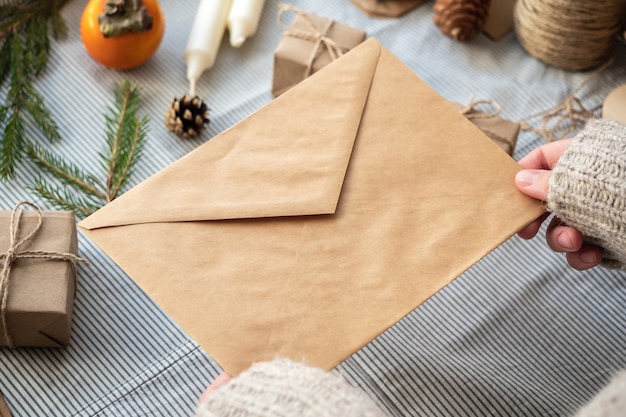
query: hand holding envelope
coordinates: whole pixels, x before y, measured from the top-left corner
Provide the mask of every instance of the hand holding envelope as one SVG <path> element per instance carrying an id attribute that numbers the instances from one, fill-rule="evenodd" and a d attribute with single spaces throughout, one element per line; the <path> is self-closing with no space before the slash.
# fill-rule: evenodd
<path id="1" fill-rule="evenodd" d="M 521 194 L 514 185 L 514 174 L 521 168 L 485 135 L 375 40 L 370 39 L 228 130 L 203 145 L 85 219 L 78 225 L 231 375 L 238 374 L 254 362 L 284 356 L 329 370 L 402 318 L 544 211 L 540 203 Z"/>

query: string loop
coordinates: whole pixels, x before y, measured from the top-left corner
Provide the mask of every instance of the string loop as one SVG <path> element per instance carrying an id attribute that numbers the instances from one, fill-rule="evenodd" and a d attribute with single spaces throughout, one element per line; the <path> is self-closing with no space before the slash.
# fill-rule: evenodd
<path id="1" fill-rule="evenodd" d="M 526 117 L 520 121 L 521 130 L 531 131 L 540 135 L 546 142 L 550 142 L 567 137 L 581 128 L 589 119 L 597 117 L 592 110 L 587 109 L 581 100 L 576 95 L 597 77 L 601 73 L 614 62 L 612 58 L 594 71 L 563 101 L 551 109 L 534 114 Z M 529 120 L 541 116 L 541 128 L 536 128 L 527 123 Z M 564 131 L 562 132 L 557 135 L 558 131 Z"/>

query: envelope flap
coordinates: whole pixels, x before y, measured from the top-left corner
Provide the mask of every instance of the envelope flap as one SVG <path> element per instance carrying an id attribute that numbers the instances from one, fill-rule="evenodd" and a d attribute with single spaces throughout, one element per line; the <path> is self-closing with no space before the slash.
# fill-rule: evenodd
<path id="1" fill-rule="evenodd" d="M 260 110 L 148 179 L 84 220 L 78 225 L 87 229 L 143 223 L 212 220 L 329 214 L 335 211 L 367 98 L 380 53 L 380 45 L 374 41 L 368 41 L 365 46 L 349 53 L 361 55 L 353 59 L 335 61 L 299 84 Z M 303 113 L 314 117 L 299 118 Z"/>

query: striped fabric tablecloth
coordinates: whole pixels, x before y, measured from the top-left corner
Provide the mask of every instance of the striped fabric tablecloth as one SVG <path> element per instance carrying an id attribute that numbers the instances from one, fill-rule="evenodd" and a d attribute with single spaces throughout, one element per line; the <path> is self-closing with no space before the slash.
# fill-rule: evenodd
<path id="1" fill-rule="evenodd" d="M 334 370 L 374 398 L 390 415 L 469 416 L 567 416 L 584 403 L 620 369 L 626 367 L 626 274 L 599 268 L 581 274 L 569 268 L 562 257 L 549 251 L 541 237 L 530 242 L 513 237 L 435 296 Z M 79 255 L 91 260 L 91 267 L 79 266 L 71 346 L 67 349 L 0 349 L 0 389 L 14 416 L 192 416 L 198 395 L 220 371 L 218 365 L 172 321 L 90 240 L 79 233 Z M 104 115 L 112 101 L 112 86 L 127 78 L 141 87 L 141 114 L 151 117 L 148 144 L 130 185 L 135 185 L 271 101 L 272 56 L 282 31 L 276 21 L 278 0 L 267 1 L 257 34 L 239 49 L 231 48 L 224 38 L 215 67 L 204 74 L 197 88 L 212 109 L 207 134 L 196 140 L 179 139 L 164 129 L 163 116 L 171 98 L 187 90 L 183 53 L 198 2 L 161 0 L 167 26 L 164 40 L 155 56 L 143 67 L 123 72 L 106 69 L 90 59 L 80 41 L 79 20 L 86 1 L 73 0 L 62 10 L 69 27 L 69 38 L 53 44 L 48 70 L 36 83 L 61 130 L 63 141 L 48 148 L 93 172 L 99 168 L 98 154 L 104 147 Z M 433 24 L 432 1 L 399 19 L 369 18 L 347 0 L 320 2 L 292 1 L 295 6 L 367 31 L 448 100 L 466 104 L 471 97 L 494 100 L 502 106 L 502 116 L 514 121 L 557 105 L 591 75 L 550 68 L 527 55 L 512 33 L 497 43 L 482 36 L 467 44 L 446 39 Z M 596 76 L 577 94 L 587 108 L 599 112 L 604 96 L 626 80 L 626 54 L 623 47 L 612 66 Z M 38 169 L 24 161 L 13 180 L 0 183 L 0 210 L 10 210 L 19 200 L 29 200 L 46 209 L 52 208 L 28 190 Z M 518 159 L 544 141 L 534 133 L 522 132 L 514 157 Z M 41 139 L 41 134 L 30 122 L 26 127 L 31 140 Z M 6 97 L 6 84 L 0 92 Z"/>

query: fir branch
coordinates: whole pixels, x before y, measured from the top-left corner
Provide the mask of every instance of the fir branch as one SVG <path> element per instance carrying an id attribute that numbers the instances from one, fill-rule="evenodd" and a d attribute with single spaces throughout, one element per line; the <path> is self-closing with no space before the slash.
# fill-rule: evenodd
<path id="1" fill-rule="evenodd" d="M 24 128 L 22 120 L 19 116 L 19 112 L 9 112 L 9 108 L 0 108 L 3 122 L 8 120 L 5 128 L 5 132 L 2 143 L 0 145 L 0 177 L 13 172 L 12 168 L 8 171 L 4 171 L 4 168 L 14 167 L 19 159 L 19 142 L 23 136 Z"/>
<path id="2" fill-rule="evenodd" d="M 30 158 L 39 168 L 55 177 L 62 183 L 80 193 L 100 199 L 107 199 L 107 194 L 100 190 L 103 185 L 92 175 L 83 172 L 80 168 L 73 164 L 66 161 L 62 158 L 54 155 L 44 149 L 41 145 L 32 144 L 27 147 L 27 153 Z"/>
<path id="3" fill-rule="evenodd" d="M 147 117 L 134 124 L 134 130 L 131 134 L 127 136 L 128 140 L 124 141 L 122 150 L 119 154 L 119 162 L 116 166 L 116 171 L 111 178 L 109 190 L 109 199 L 114 199 L 125 186 L 133 171 L 134 166 L 138 160 L 143 150 L 147 133 Z"/>
<path id="4" fill-rule="evenodd" d="M 0 119 L 0 128 L 2 135 L 0 150 L 0 179 L 6 180 L 14 176 L 16 167 L 26 150 L 28 143 L 25 137 L 24 126 L 26 113 L 30 115 L 47 140 L 54 142 L 60 139 L 58 127 L 44 103 L 43 99 L 33 87 L 33 80 L 44 71 L 49 58 L 50 46 L 49 33 L 57 40 L 67 34 L 67 28 L 60 14 L 60 10 L 70 0 L 24 0 L 16 4 L 0 5 L 0 81 L 0 86 L 9 81 L 5 103 L 0 108 L 0 113 L 6 117 Z"/>
<path id="5" fill-rule="evenodd" d="M 148 119 L 137 120 L 137 113 L 139 105 L 139 92 L 127 80 L 115 90 L 117 106 L 113 111 L 114 117 L 107 117 L 107 142 L 109 146 L 108 154 L 100 154 L 108 173 L 106 185 L 108 197 L 111 200 L 115 198 L 128 179 L 137 160 L 137 156 L 141 153 L 147 132 L 145 128 Z"/>
<path id="6" fill-rule="evenodd" d="M 4 38 L 10 33 L 19 33 L 24 26 L 29 24 L 32 20 L 34 16 L 43 16 L 56 20 L 60 15 L 55 17 L 60 11 L 70 0 L 22 0 L 18 2 L 0 5 L 0 38 Z M 56 24 L 62 23 L 53 31 L 53 35 L 62 35 L 65 31 L 61 28 L 66 26 L 61 18 L 61 22 L 56 21 Z"/>
<path id="7" fill-rule="evenodd" d="M 106 117 L 107 125 L 107 142 L 109 146 L 108 154 L 101 154 L 105 166 L 108 172 L 107 185 L 107 189 L 111 189 L 113 183 L 113 179 L 118 169 L 122 144 L 122 138 L 127 135 L 132 119 L 136 117 L 137 103 L 137 96 L 131 97 L 131 85 L 126 81 L 122 86 L 116 88 L 115 94 L 117 107 L 110 110 L 114 113 L 114 117 Z"/>
<path id="8" fill-rule="evenodd" d="M 35 180 L 35 185 L 30 189 L 38 196 L 50 202 L 52 206 L 58 209 L 72 211 L 80 218 L 86 217 L 96 211 L 101 206 L 72 192 L 67 189 L 61 189 L 46 182 L 40 177 Z"/>
<path id="9" fill-rule="evenodd" d="M 5 41 L 11 45 L 9 51 L 10 55 L 9 60 L 11 68 L 17 69 L 11 73 L 12 82 L 7 94 L 7 101 L 9 104 L 0 107 L 0 111 L 2 114 L 2 122 L 4 126 L 4 132 L 2 140 L 0 144 L 0 177 L 5 178 L 13 174 L 15 166 L 19 158 L 21 144 L 24 134 L 24 130 L 23 121 L 20 112 L 20 106 L 15 104 L 21 101 L 21 89 L 15 87 L 13 79 L 18 78 L 21 73 L 22 56 L 20 51 L 21 47 L 21 43 L 17 37 L 13 36 Z"/>
<path id="10" fill-rule="evenodd" d="M 10 42 L 6 39 L 0 48 L 0 87 L 7 78 L 10 72 L 11 59 L 11 55 Z"/>
<path id="11" fill-rule="evenodd" d="M 53 38 L 58 40 L 59 39 L 63 39 L 67 36 L 68 30 L 67 26 L 61 15 L 60 10 L 60 6 L 59 8 L 55 8 L 51 10 L 50 20 L 50 24 L 52 32 Z"/>
<path id="12" fill-rule="evenodd" d="M 25 98 L 22 104 L 28 112 L 44 134 L 51 142 L 55 142 L 61 139 L 56 122 L 53 119 L 50 113 L 45 106 L 42 99 L 36 91 L 29 86 L 25 86 Z"/>
<path id="13" fill-rule="evenodd" d="M 140 158 L 146 141 L 148 118 L 137 119 L 137 113 L 139 106 L 139 90 L 125 81 L 115 89 L 115 105 L 109 108 L 110 114 L 105 117 L 107 151 L 100 154 L 107 181 L 100 181 L 95 175 L 85 172 L 79 167 L 45 150 L 42 145 L 28 144 L 27 155 L 43 171 L 55 178 L 57 182 L 64 185 L 64 189 L 46 182 L 40 176 L 31 190 L 57 208 L 74 211 L 77 216 L 82 217 L 90 214 L 119 195 L 132 174 L 133 168 Z"/>
<path id="14" fill-rule="evenodd" d="M 50 46 L 50 42 L 47 35 L 48 29 L 44 16 L 40 15 L 36 15 L 25 29 L 25 42 L 26 62 L 29 62 L 32 67 L 33 74 L 38 77 L 44 69 L 47 63 Z"/>

